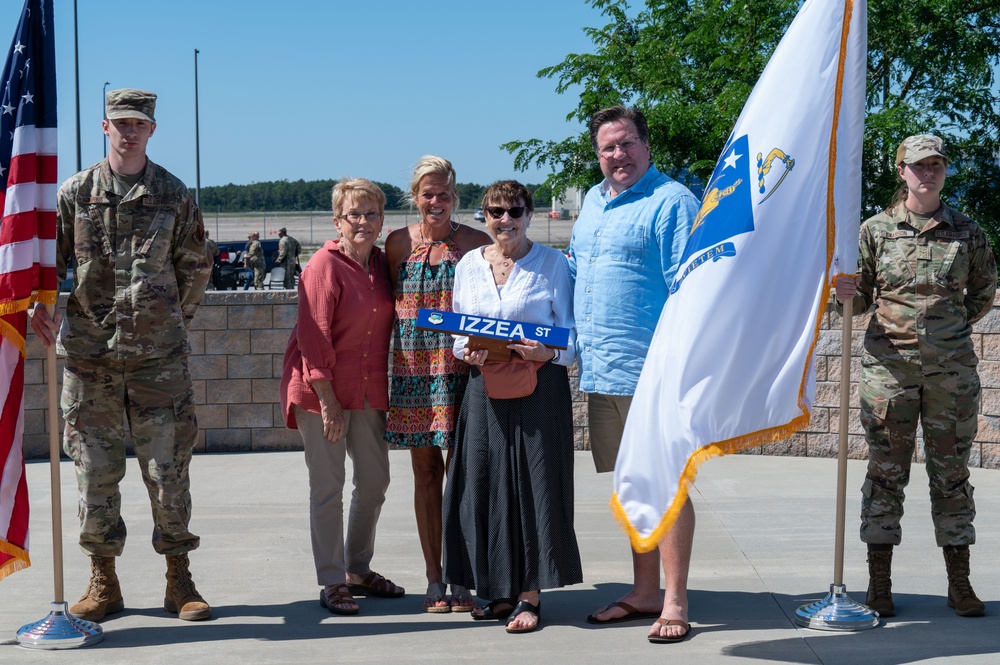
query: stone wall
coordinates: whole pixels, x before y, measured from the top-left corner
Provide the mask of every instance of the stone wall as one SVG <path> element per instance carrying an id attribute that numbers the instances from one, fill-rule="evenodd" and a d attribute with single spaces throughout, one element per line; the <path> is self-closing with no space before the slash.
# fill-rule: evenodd
<path id="1" fill-rule="evenodd" d="M 209 292 L 192 325 L 190 366 L 195 388 L 200 429 L 198 452 L 300 450 L 302 444 L 298 434 L 285 428 L 279 404 L 278 391 L 283 354 L 296 312 L 296 293 L 289 291 Z M 832 311 L 825 315 L 817 348 L 817 393 L 810 426 L 784 441 L 770 444 L 744 453 L 824 457 L 836 457 L 838 444 L 841 318 Z M 1000 307 L 996 306 L 975 328 L 974 338 L 983 390 L 979 421 L 979 436 L 972 453 L 971 466 L 1000 469 Z M 34 458 L 48 457 L 48 437 L 46 423 L 47 400 L 44 382 L 44 348 L 29 332 L 25 396 L 25 457 Z M 866 449 L 858 417 L 857 383 L 860 373 L 860 356 L 867 317 L 855 317 L 852 339 L 851 404 L 849 447 L 851 458 L 865 458 Z M 588 449 L 586 396 L 579 392 L 575 371 L 571 377 L 574 403 L 575 448 Z"/>
<path id="2" fill-rule="evenodd" d="M 821 331 L 816 350 L 816 368 L 817 378 L 816 397 L 809 427 L 786 440 L 751 450 L 745 454 L 764 454 L 817 457 L 837 457 L 839 438 L 842 319 L 831 307 L 821 323 Z M 978 368 L 982 387 L 977 438 L 971 450 L 970 467 L 1000 469 L 1000 304 L 995 300 L 992 310 L 974 326 L 973 341 L 975 351 L 980 360 Z M 850 408 L 848 431 L 848 454 L 851 459 L 867 459 L 867 449 L 859 417 L 858 383 L 860 378 L 863 341 L 870 315 L 854 317 L 851 343 L 852 355 L 850 374 Z M 922 432 L 918 427 L 916 460 L 922 463 Z"/>
<path id="3" fill-rule="evenodd" d="M 290 331 L 294 324 L 297 306 L 295 291 L 209 291 L 192 324 L 190 338 L 193 351 L 189 363 L 194 385 L 200 431 L 197 452 L 235 452 L 301 449 L 301 440 L 296 432 L 285 428 L 278 397 L 283 355 Z M 44 377 L 44 349 L 33 334 L 29 333 L 25 397 L 25 457 L 31 458 L 48 457 L 47 398 Z M 60 306 L 64 306 L 66 295 L 60 295 Z"/>

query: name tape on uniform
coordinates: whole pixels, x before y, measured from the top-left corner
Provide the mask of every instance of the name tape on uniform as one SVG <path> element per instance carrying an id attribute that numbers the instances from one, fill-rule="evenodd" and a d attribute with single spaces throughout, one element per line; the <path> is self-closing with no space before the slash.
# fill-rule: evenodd
<path id="1" fill-rule="evenodd" d="M 421 329 L 434 330 L 450 334 L 485 337 L 503 340 L 519 340 L 523 338 L 537 341 L 551 348 L 566 349 L 568 344 L 570 330 L 566 328 L 509 320 L 499 319 L 421 308 L 418 312 L 416 327 Z"/>

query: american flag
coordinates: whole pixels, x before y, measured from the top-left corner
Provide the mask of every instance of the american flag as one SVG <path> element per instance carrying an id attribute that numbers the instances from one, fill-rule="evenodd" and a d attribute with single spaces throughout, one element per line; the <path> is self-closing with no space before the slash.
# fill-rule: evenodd
<path id="1" fill-rule="evenodd" d="M 0 80 L 0 205 L 3 209 L 0 236 L 0 421 L 0 578 L 30 565 L 28 529 L 29 507 L 23 457 L 23 402 L 25 343 L 27 328 L 27 309 L 33 300 L 54 305 L 56 297 L 55 209 L 57 168 L 56 91 L 52 0 L 26 0 Z"/>

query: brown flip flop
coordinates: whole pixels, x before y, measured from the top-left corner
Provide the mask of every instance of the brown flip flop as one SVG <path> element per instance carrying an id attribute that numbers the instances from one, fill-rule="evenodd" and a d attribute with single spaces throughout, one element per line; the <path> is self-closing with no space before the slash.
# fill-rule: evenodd
<path id="1" fill-rule="evenodd" d="M 669 637 L 657 635 L 647 635 L 649 643 L 665 644 L 681 642 L 687 638 L 691 631 L 690 625 L 686 622 L 675 619 L 665 619 L 661 617 L 656 620 L 654 625 L 663 626 L 677 625 L 683 627 L 684 631 L 680 636 L 674 637 Z"/>
<path id="2" fill-rule="evenodd" d="M 654 619 L 660 617 L 660 611 L 648 612 L 640 611 L 624 601 L 616 601 L 611 603 L 601 610 L 590 615 L 586 619 L 588 623 L 599 625 L 614 624 L 643 619 Z M 618 607 L 625 610 L 626 614 L 618 617 L 602 620 L 597 617 L 597 614 L 605 612 L 614 607 Z"/>

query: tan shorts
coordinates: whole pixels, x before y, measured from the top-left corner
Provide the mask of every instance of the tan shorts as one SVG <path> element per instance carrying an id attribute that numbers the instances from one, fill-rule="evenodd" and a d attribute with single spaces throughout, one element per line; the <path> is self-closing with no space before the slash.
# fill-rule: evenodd
<path id="1" fill-rule="evenodd" d="M 620 396 L 591 393 L 588 396 L 588 421 L 590 446 L 596 469 L 598 473 L 610 472 L 614 470 L 626 419 L 632 400 L 632 396 Z"/>

